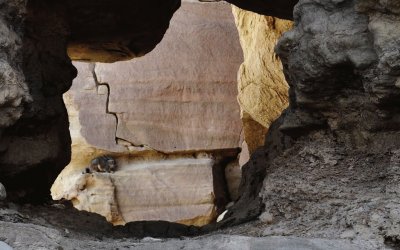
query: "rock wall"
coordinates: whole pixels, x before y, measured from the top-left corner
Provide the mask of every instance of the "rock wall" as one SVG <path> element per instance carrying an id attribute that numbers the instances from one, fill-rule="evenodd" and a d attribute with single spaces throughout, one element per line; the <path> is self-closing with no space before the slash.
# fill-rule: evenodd
<path id="1" fill-rule="evenodd" d="M 68 118 L 62 96 L 70 87 L 76 72 L 67 53 L 67 45 L 70 49 L 70 55 L 77 59 L 110 61 L 130 58 L 149 52 L 160 41 L 168 27 L 169 20 L 174 12 L 179 6 L 180 1 L 146 1 L 146 3 L 131 3 L 131 1 L 104 1 L 100 4 L 96 1 L 68 1 L 58 2 L 43 0 L 34 0 L 24 1 L 0 1 L 0 31 L 1 35 L 0 50 L 1 55 L 0 74 L 0 180 L 10 192 L 9 199 L 35 201 L 49 197 L 49 189 L 56 176 L 70 160 L 70 146 L 71 142 L 68 129 Z M 157 2 L 164 8 L 155 10 L 160 12 L 151 17 L 147 15 Z M 142 19 L 145 14 L 149 21 L 140 23 L 135 18 Z M 99 22 L 95 28 L 88 20 Z M 78 46 L 80 50 L 76 54 L 74 51 Z M 106 27 L 109 32 L 103 33 Z M 118 18 L 114 18 L 119 10 Z M 112 20 L 106 18 L 107 14 Z M 86 36 L 81 35 L 86 32 Z"/>
<path id="2" fill-rule="evenodd" d="M 47 193 L 51 182 L 59 171 L 68 163 L 70 154 L 69 150 L 70 139 L 68 129 L 67 113 L 62 100 L 62 93 L 69 88 L 76 72 L 65 52 L 68 26 L 62 18 L 62 10 L 58 9 L 58 3 L 41 3 L 31 0 L 28 5 L 25 1 L 8 1 L 1 3 L 2 37 L 1 48 L 2 58 L 1 75 L 2 95 L 1 107 L 2 113 L 0 163 L 0 179 L 9 191 L 9 197 L 15 199 L 22 196 L 32 200 Z M 47 13 L 50 9 L 55 11 Z"/>
<path id="3" fill-rule="evenodd" d="M 207 224 L 214 220 L 217 212 L 222 211 L 227 203 L 238 196 L 237 191 L 240 179 L 240 172 L 237 157 L 242 141 L 242 126 L 239 106 L 237 102 L 237 71 L 243 59 L 236 28 L 229 3 L 188 3 L 184 2 L 174 17 L 162 43 L 153 51 L 144 57 L 127 62 L 119 62 L 111 64 L 97 63 L 74 63 L 79 73 L 70 90 L 64 97 L 68 107 L 72 140 L 72 160 L 57 179 L 52 188 L 53 199 L 70 199 L 78 209 L 99 213 L 115 224 L 124 224 L 131 221 L 150 220 L 164 220 L 199 226 Z M 115 157 L 120 167 L 115 174 L 81 174 L 93 158 L 103 154 L 109 154 Z"/>
<path id="4" fill-rule="evenodd" d="M 288 104 L 288 86 L 284 77 L 282 65 L 274 50 L 276 44 L 282 33 L 288 30 L 292 27 L 292 22 L 272 17 L 265 16 L 233 7 L 233 12 L 239 33 L 241 45 L 244 55 L 244 61 L 239 70 L 238 75 L 238 99 L 241 109 L 241 115 L 243 124 L 244 140 L 245 145 L 242 148 L 241 160 L 242 164 L 246 163 L 250 155 L 254 153 L 257 148 L 263 145 L 265 136 L 271 123 L 279 117 Z"/>
<path id="5" fill-rule="evenodd" d="M 278 43 L 277 53 L 283 61 L 285 75 L 290 87 L 290 104 L 288 109 L 270 128 L 264 148 L 257 151 L 246 166 L 242 184 L 242 197 L 226 216 L 225 224 L 236 223 L 257 215 L 264 206 L 271 225 L 266 228 L 264 235 L 281 235 L 285 234 L 345 238 L 353 240 L 374 239 L 380 242 L 399 242 L 398 213 L 399 194 L 398 175 L 398 150 L 400 146 L 399 115 L 399 50 L 400 41 L 399 30 L 399 1 L 361 1 L 301 0 L 295 8 L 294 15 L 295 25 L 293 30 L 285 33 Z M 266 174 L 266 179 L 253 177 Z M 263 201 L 257 201 L 259 193 Z"/>

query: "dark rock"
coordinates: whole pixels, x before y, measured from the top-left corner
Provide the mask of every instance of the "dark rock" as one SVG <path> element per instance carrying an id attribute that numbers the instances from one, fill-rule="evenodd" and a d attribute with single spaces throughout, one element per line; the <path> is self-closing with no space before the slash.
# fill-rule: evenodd
<path id="1" fill-rule="evenodd" d="M 8 197 L 7 196 L 6 190 L 3 184 L 1 182 L 0 184 L 0 201 L 4 200 Z"/>
<path id="2" fill-rule="evenodd" d="M 70 162 L 71 152 L 71 141 L 69 133 L 67 112 L 61 95 L 69 89 L 76 72 L 67 53 L 67 46 L 73 59 L 101 61 L 113 61 L 127 59 L 147 53 L 161 40 L 169 24 L 169 20 L 174 12 L 181 5 L 179 0 L 161 1 L 156 0 L 141 2 L 135 2 L 123 0 L 115 1 L 78 1 L 72 0 L 60 2 L 45 0 L 13 1 L 0 1 L 0 86 L 0 92 L 5 94 L 0 99 L 0 179 L 8 188 L 10 198 L 17 199 L 24 197 L 32 201 L 49 197 L 49 189 L 57 175 Z"/>
<path id="3" fill-rule="evenodd" d="M 221 225 L 229 225 L 244 221 L 253 216 L 263 208 L 275 218 L 276 223 L 265 231 L 265 235 L 300 235 L 365 239 L 374 239 L 382 242 L 389 238 L 396 243 L 400 237 L 398 223 L 400 219 L 398 207 L 400 190 L 398 170 L 398 149 L 400 145 L 400 95 L 399 80 L 400 36 L 399 21 L 400 5 L 398 1 L 360 1 L 302 0 L 296 5 L 294 13 L 295 28 L 284 34 L 277 46 L 276 51 L 282 60 L 286 77 L 290 86 L 290 107 L 269 130 L 265 146 L 252 156 L 244 174 L 242 195 Z M 260 194 L 263 201 L 248 207 Z"/>
<path id="4" fill-rule="evenodd" d="M 243 9 L 255 12 L 262 15 L 272 16 L 277 17 L 283 19 L 293 20 L 293 9 L 299 0 L 267 0 L 269 1 L 261 0 L 225 0 Z"/>
<path id="5" fill-rule="evenodd" d="M 169 22 L 173 14 L 180 6 L 180 0 L 166 0 L 162 1 L 158 0 L 137 1 L 119 0 L 107 0 L 103 1 L 91 0 L 82 1 L 78 0 L 69 0 L 64 2 L 67 9 L 67 18 L 70 25 L 71 35 L 69 39 L 68 50 L 70 57 L 74 60 L 105 62 L 112 62 L 131 59 L 131 58 L 141 56 L 149 52 L 160 42 L 169 26 Z"/>

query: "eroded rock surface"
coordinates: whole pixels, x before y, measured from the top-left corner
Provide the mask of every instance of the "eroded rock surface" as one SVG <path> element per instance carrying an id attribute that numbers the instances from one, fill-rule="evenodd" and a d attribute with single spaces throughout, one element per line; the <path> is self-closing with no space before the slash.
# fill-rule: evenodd
<path id="1" fill-rule="evenodd" d="M 286 77 L 290 86 L 290 105 L 285 114 L 272 125 L 266 139 L 266 146 L 255 153 L 245 169 L 242 185 L 244 194 L 227 215 L 226 223 L 232 223 L 259 213 L 262 205 L 273 218 L 273 224 L 266 229 L 265 235 L 306 235 L 347 238 L 355 240 L 374 239 L 379 242 L 391 242 L 398 245 L 400 234 L 398 222 L 399 187 L 397 183 L 398 149 L 400 145 L 399 94 L 398 81 L 400 74 L 398 66 L 400 38 L 398 31 L 399 21 L 399 1 L 333 1 L 301 0 L 294 11 L 295 28 L 284 34 L 277 47 L 277 52 L 282 60 Z M 263 186 L 250 176 L 267 175 Z M 260 204 L 256 200 L 260 189 L 263 200 Z"/>
<path id="2" fill-rule="evenodd" d="M 71 142 L 68 130 L 68 118 L 62 96 L 70 87 L 76 72 L 66 52 L 69 47 L 69 55 L 75 59 L 107 61 L 123 60 L 143 55 L 151 50 L 159 43 L 168 27 L 170 18 L 180 4 L 179 0 L 135 2 L 122 0 L 116 1 L 79 1 L 71 0 L 59 2 L 37 0 L 21 1 L 0 1 L 0 50 L 1 56 L 0 67 L 0 181 L 7 185 L 13 199 L 25 198 L 32 201 L 48 197 L 50 185 L 61 170 L 70 160 L 70 146 Z"/>
<path id="3" fill-rule="evenodd" d="M 0 183 L 0 201 L 3 200 L 5 200 L 7 197 L 6 189 L 5 189 L 4 185 Z"/>
<path id="4" fill-rule="evenodd" d="M 249 155 L 253 154 L 257 148 L 263 145 L 265 136 L 271 123 L 279 117 L 284 109 L 288 106 L 288 87 L 283 72 L 282 65 L 274 50 L 276 44 L 282 33 L 288 30 L 292 27 L 292 22 L 272 17 L 264 16 L 237 8 L 233 6 L 233 12 L 239 33 L 241 45 L 244 55 L 244 61 L 239 70 L 238 75 L 238 99 L 241 109 L 241 116 L 243 124 L 244 141 L 246 145 L 242 147 L 242 153 L 243 163 L 246 163 Z"/>
<path id="5" fill-rule="evenodd" d="M 101 214 L 114 224 L 145 220 L 164 220 L 193 225 L 205 225 L 215 219 L 217 210 L 223 210 L 225 205 L 238 196 L 238 185 L 240 181 L 240 170 L 236 159 L 242 139 L 241 134 L 242 128 L 239 105 L 237 101 L 237 71 L 243 59 L 236 28 L 229 3 L 205 3 L 184 3 L 174 17 L 162 43 L 153 51 L 144 57 L 125 62 L 111 64 L 95 63 L 74 63 L 79 72 L 69 92 L 64 97 L 69 112 L 72 143 L 72 160 L 57 179 L 52 188 L 53 199 L 71 199 L 77 208 Z M 116 173 L 87 175 L 80 174 L 93 158 L 107 153 L 115 157 L 119 166 Z"/>
<path id="6" fill-rule="evenodd" d="M 69 88 L 76 73 L 66 53 L 66 38 L 68 34 L 68 26 L 62 17 L 62 10 L 58 9 L 58 3 L 31 1 L 27 5 L 26 1 L 2 1 L 1 6 L 1 47 L 2 61 L 0 82 L 1 86 L 1 109 L 3 114 L 1 119 L 0 158 L 0 179 L 8 188 L 10 196 L 15 199 L 22 197 L 33 200 L 38 197 L 47 195 L 49 187 L 58 172 L 68 163 L 70 155 L 70 139 L 68 129 L 67 113 L 62 98 L 62 93 Z"/>
<path id="7" fill-rule="evenodd" d="M 165 159 L 161 161 L 134 161 L 120 158 L 118 162 L 121 167 L 114 173 L 101 173 L 83 174 L 80 169 L 66 175 L 61 174 L 52 189 L 52 195 L 55 200 L 64 199 L 71 200 L 77 209 L 102 214 L 107 220 L 115 225 L 122 225 L 132 221 L 161 220 L 200 226 L 210 223 L 215 217 L 215 212 L 212 168 L 215 161 L 208 158 L 195 158 Z"/>
<path id="8" fill-rule="evenodd" d="M 146 145 L 158 151 L 167 152 L 222 149 L 239 147 L 240 135 L 242 127 L 239 118 L 239 107 L 236 100 L 236 72 L 243 59 L 232 16 L 229 10 L 229 5 L 222 3 L 203 4 L 195 3 L 183 3 L 182 7 L 176 14 L 171 22 L 171 26 L 162 43 L 152 52 L 145 57 L 136 59 L 129 63 L 119 62 L 111 65 L 107 64 L 96 64 L 95 72 L 99 83 L 105 83 L 111 88 L 108 106 L 108 111 L 115 114 L 118 118 L 116 136 L 135 145 Z"/>
<path id="9" fill-rule="evenodd" d="M 111 249 L 115 248 L 134 249 L 211 249 L 289 249 L 302 249 L 306 250 L 313 249 L 351 250 L 356 249 L 392 249 L 375 240 L 354 241 L 347 239 L 331 239 L 311 237 L 295 237 L 291 236 L 269 237 L 260 237 L 260 226 L 248 224 L 193 238 L 182 238 L 183 235 L 192 236 L 202 231 L 198 228 L 160 222 L 146 223 L 138 222 L 129 224 L 125 226 L 113 226 L 94 214 L 76 211 L 68 207 L 63 208 L 52 206 L 26 206 L 20 207 L 10 204 L 10 208 L 0 207 L 0 238 L 16 250 L 35 249 L 41 248 L 48 249 L 62 248 L 67 249 Z M 181 239 L 169 239 L 165 237 L 181 237 Z"/>

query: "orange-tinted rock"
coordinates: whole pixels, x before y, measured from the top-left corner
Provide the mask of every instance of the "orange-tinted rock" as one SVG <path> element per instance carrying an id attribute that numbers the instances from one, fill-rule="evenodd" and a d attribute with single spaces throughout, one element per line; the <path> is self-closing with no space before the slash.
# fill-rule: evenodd
<path id="1" fill-rule="evenodd" d="M 184 3 L 171 21 L 171 26 L 162 42 L 152 53 L 132 61 L 107 64 L 74 63 L 80 72 L 71 89 L 64 97 L 68 107 L 72 140 L 72 161 L 59 176 L 52 188 L 53 199 L 70 199 L 77 208 L 101 214 L 114 224 L 143 220 L 165 220 L 192 225 L 204 225 L 215 219 L 214 188 L 212 169 L 215 165 L 211 155 L 222 157 L 231 156 L 241 144 L 241 129 L 240 110 L 237 101 L 237 71 L 243 59 L 236 28 L 229 4 L 223 3 L 204 4 L 198 3 Z M 109 154 L 115 157 L 120 167 L 113 175 L 105 174 L 82 175 L 81 173 L 93 158 L 103 154 Z M 193 153 L 204 156 L 193 158 Z"/>
<path id="2" fill-rule="evenodd" d="M 265 135 L 270 125 L 281 113 L 288 106 L 288 87 L 283 72 L 282 65 L 274 50 L 276 44 L 282 33 L 288 30 L 292 27 L 292 22 L 268 16 L 264 16 L 237 8 L 238 7 L 232 7 L 240 37 L 240 40 L 244 55 L 244 62 L 241 66 L 238 75 L 238 87 L 239 91 L 238 100 L 240 104 L 243 124 L 244 139 L 247 144 L 247 148 L 248 152 L 243 152 L 244 155 L 241 162 L 245 162 L 243 159 L 247 159 L 256 149 L 264 144 Z"/>

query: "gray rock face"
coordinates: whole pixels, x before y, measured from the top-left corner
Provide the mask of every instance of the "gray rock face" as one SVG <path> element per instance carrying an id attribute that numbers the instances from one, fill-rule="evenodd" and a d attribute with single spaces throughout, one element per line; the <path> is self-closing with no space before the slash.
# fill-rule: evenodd
<path id="1" fill-rule="evenodd" d="M 0 131 L 0 181 L 7 185 L 9 192 L 17 191 L 12 197 L 18 198 L 17 193 L 24 194 L 28 197 L 35 197 L 34 193 L 42 195 L 47 192 L 55 172 L 59 171 L 69 160 L 70 142 L 68 128 L 67 114 L 62 99 L 62 93 L 69 88 L 76 71 L 72 65 L 65 51 L 66 46 L 67 26 L 59 13 L 53 12 L 48 15 L 42 14 L 55 6 L 51 4 L 40 6 L 33 4 L 27 6 L 26 1 L 7 1 L 7 3 L 2 3 L 0 9 L 0 30 L 1 34 L 0 43 L 1 60 L 0 65 Z M 26 16 L 26 8 L 30 8 L 29 16 Z"/>
<path id="2" fill-rule="evenodd" d="M 0 62 L 0 92 L 2 93 L 0 96 L 0 128 L 1 130 L 13 124 L 21 117 L 24 103 L 29 102 L 31 99 L 21 66 L 19 63 L 21 56 L 22 39 L 17 30 L 18 22 L 14 16 L 24 9 L 18 5 L 18 1 L 14 1 L 16 2 L 7 6 L 0 7 L 0 53 L 1 57 Z"/>
<path id="3" fill-rule="evenodd" d="M 7 195 L 6 190 L 3 184 L 0 183 L 0 201 L 6 199 Z"/>
<path id="4" fill-rule="evenodd" d="M 294 10 L 295 28 L 284 34 L 276 49 L 283 62 L 285 74 L 290 86 L 290 107 L 272 126 L 267 137 L 265 148 L 258 151 L 244 168 L 245 174 L 242 190 L 245 194 L 227 215 L 226 224 L 232 223 L 233 218 L 247 218 L 259 213 L 261 204 L 265 205 L 265 210 L 274 217 L 274 224 L 263 233 L 267 235 L 304 235 L 358 239 L 372 238 L 382 242 L 398 242 L 400 235 L 398 210 L 399 196 L 398 150 L 400 146 L 400 66 L 400 33 L 399 1 L 359 1 L 301 0 Z M 256 195 L 261 189 L 262 203 L 257 203 Z M 254 179 L 254 176 L 268 175 L 264 178 Z M 263 185 L 254 184 L 260 179 Z"/>
<path id="5" fill-rule="evenodd" d="M 353 139 L 362 144 L 369 139 L 363 136 L 355 135 L 361 131 L 366 131 L 371 134 L 375 131 L 383 131 L 396 130 L 399 124 L 400 90 L 397 86 L 400 74 L 398 60 L 400 55 L 397 48 L 400 42 L 400 32 L 397 28 L 399 23 L 399 16 L 393 13 L 382 13 L 378 7 L 377 1 L 369 1 L 369 5 L 364 1 L 330 1 L 301 1 L 295 9 L 295 21 L 297 25 L 292 31 L 285 34 L 277 46 L 277 52 L 282 59 L 291 89 L 291 108 L 281 128 L 290 134 L 300 134 L 301 130 L 306 131 L 318 127 L 326 127 L 331 130 L 346 131 L 353 134 Z"/>
<path id="6" fill-rule="evenodd" d="M 350 241 L 338 240 L 313 239 L 290 237 L 265 237 L 263 238 L 247 237 L 235 235 L 216 235 L 203 237 L 193 240 L 194 239 L 178 240 L 172 240 L 163 242 L 145 243 L 141 245 L 140 249 L 146 250 L 159 249 L 173 250 L 176 249 L 205 249 L 210 250 L 214 249 L 229 250 L 240 250 L 244 249 L 259 250 L 312 250 L 353 250 L 364 249 L 369 250 L 376 249 L 369 243 L 365 242 L 361 242 L 358 244 L 350 243 Z"/>

